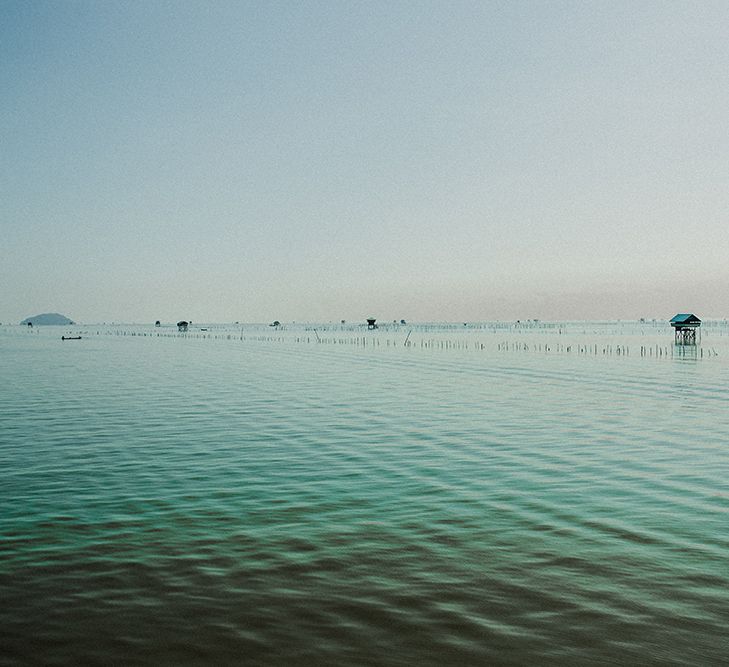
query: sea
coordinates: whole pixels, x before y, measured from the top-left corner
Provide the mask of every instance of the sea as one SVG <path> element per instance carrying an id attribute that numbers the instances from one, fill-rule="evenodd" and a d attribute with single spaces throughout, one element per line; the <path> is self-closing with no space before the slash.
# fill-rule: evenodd
<path id="1" fill-rule="evenodd" d="M 382 324 L 375 330 L 357 323 L 195 324 L 182 333 L 174 325 L 114 324 L 34 327 L 0 326 L 0 665 L 729 665 L 729 328 L 726 321 L 704 322 L 699 346 L 675 346 L 668 322 L 528 322 Z"/>

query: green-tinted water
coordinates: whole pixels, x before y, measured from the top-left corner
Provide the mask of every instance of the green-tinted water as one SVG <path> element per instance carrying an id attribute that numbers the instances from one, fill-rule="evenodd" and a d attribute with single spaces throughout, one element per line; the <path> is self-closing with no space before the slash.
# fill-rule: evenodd
<path id="1" fill-rule="evenodd" d="M 1 664 L 534 664 L 720 664 L 729 653 L 725 629 L 729 616 L 729 366 L 724 358 L 642 358 L 634 345 L 629 356 L 503 353 L 491 337 L 486 348 L 453 348 L 391 346 L 384 331 L 379 345 L 317 344 L 310 331 L 289 332 L 279 340 L 175 337 L 105 335 L 116 330 L 91 331 L 80 341 L 60 341 L 61 331 L 29 334 L 10 327 L 0 335 L 0 622 Z M 429 330 L 410 339 L 417 343 L 437 335 Z M 445 330 L 438 340 L 463 340 Z"/>

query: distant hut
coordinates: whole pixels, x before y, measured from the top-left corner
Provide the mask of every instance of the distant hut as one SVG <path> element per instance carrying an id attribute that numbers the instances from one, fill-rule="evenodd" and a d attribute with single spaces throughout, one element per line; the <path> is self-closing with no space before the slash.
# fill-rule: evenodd
<path id="1" fill-rule="evenodd" d="M 161 323 L 158 319 L 155 323 L 155 327 L 160 327 L 161 325 Z"/>
<path id="2" fill-rule="evenodd" d="M 701 320 L 695 315 L 690 313 L 686 314 L 676 314 L 669 322 L 674 329 L 675 345 L 695 345 L 700 342 L 700 332 Z"/>
<path id="3" fill-rule="evenodd" d="M 189 323 L 186 321 L 180 321 L 177 323 L 178 331 L 181 332 L 187 332 Z"/>
<path id="4" fill-rule="evenodd" d="M 33 327 L 33 325 L 31 321 L 30 320 L 27 324 L 28 327 L 31 328 Z"/>
<path id="5" fill-rule="evenodd" d="M 369 331 L 370 330 L 377 329 L 376 320 L 376 318 L 367 318 L 367 323 Z"/>

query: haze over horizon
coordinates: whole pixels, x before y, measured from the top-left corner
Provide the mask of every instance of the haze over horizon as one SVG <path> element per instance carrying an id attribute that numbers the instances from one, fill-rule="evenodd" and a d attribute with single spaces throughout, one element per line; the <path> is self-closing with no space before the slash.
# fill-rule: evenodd
<path id="1" fill-rule="evenodd" d="M 79 322 L 122 321 L 318 321 L 359 320 L 371 314 L 383 320 L 607 319 L 668 318 L 682 310 L 713 318 L 729 315 L 729 173 L 727 123 L 729 104 L 729 4 L 530 2 L 227 3 L 25 2 L 0 2 L 0 83 L 3 91 L 0 175 L 0 322 L 16 322 L 40 312 L 60 312 Z"/>

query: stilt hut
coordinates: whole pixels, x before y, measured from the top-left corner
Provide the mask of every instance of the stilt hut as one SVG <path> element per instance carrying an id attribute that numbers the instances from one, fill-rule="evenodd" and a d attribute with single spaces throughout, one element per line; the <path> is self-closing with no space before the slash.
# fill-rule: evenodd
<path id="1" fill-rule="evenodd" d="M 186 332 L 188 329 L 188 322 L 186 321 L 180 321 L 177 323 L 178 331 L 181 332 Z"/>
<path id="2" fill-rule="evenodd" d="M 375 318 L 369 317 L 371 318 L 367 318 L 367 323 L 369 331 L 377 328 L 376 322 L 376 318 Z"/>
<path id="3" fill-rule="evenodd" d="M 695 345 L 700 342 L 700 331 L 701 321 L 696 315 L 689 313 L 675 315 L 669 322 L 674 329 L 675 345 Z"/>

